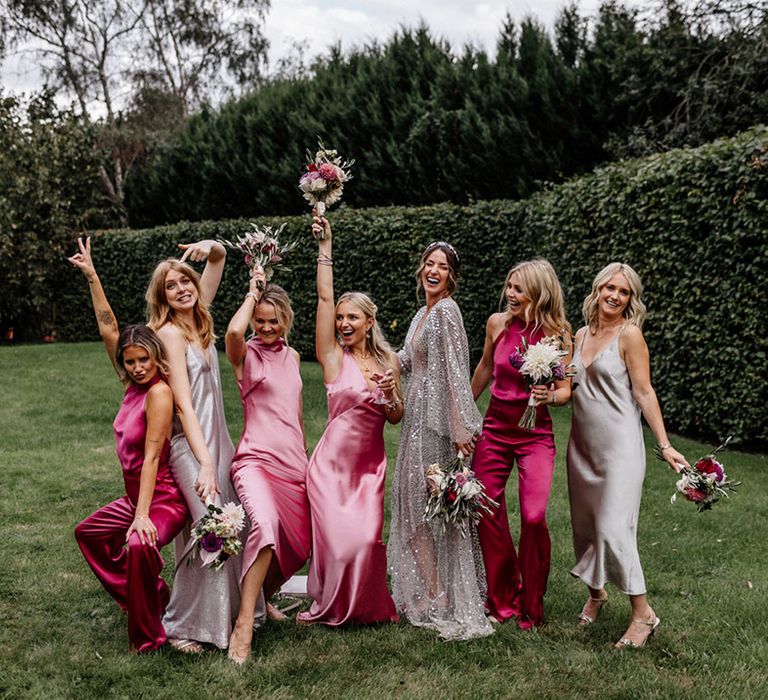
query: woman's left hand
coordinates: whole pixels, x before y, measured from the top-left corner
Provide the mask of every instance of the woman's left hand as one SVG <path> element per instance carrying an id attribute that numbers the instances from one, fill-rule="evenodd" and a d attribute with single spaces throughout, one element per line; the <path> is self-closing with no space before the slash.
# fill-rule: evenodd
<path id="1" fill-rule="evenodd" d="M 374 373 L 372 376 L 375 380 L 385 399 L 389 402 L 394 398 L 394 390 L 395 386 L 394 377 L 392 370 L 388 370 L 382 374 L 378 373 Z"/>
<path id="2" fill-rule="evenodd" d="M 136 516 L 133 521 L 126 534 L 126 543 L 128 543 L 130 537 L 133 532 L 137 533 L 142 544 L 145 545 L 156 546 L 157 542 L 157 529 L 151 519 L 147 516 Z"/>
<path id="3" fill-rule="evenodd" d="M 217 242 L 211 239 L 208 239 L 197 242 L 188 244 L 179 243 L 178 247 L 184 251 L 180 260 L 183 262 L 188 259 L 194 262 L 203 262 L 207 260 L 213 252 L 219 249 L 223 251 L 223 247 Z"/>
<path id="4" fill-rule="evenodd" d="M 531 395 L 532 395 L 534 399 L 536 407 L 537 406 L 549 403 L 550 397 L 550 392 L 549 388 L 545 385 L 536 385 L 532 387 Z"/>
<path id="5" fill-rule="evenodd" d="M 690 465 L 684 456 L 670 445 L 670 446 L 660 452 L 664 461 L 666 461 L 675 472 L 679 473 L 681 469 L 681 465 L 690 468 Z"/>

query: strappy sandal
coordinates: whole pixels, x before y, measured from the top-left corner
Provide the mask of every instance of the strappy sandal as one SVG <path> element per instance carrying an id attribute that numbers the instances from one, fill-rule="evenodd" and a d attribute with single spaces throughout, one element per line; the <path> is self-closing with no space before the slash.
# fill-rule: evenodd
<path id="1" fill-rule="evenodd" d="M 176 650 L 182 653 L 189 654 L 201 654 L 204 650 L 201 644 L 195 640 L 171 638 L 168 641 L 169 645 Z"/>
<path id="2" fill-rule="evenodd" d="M 653 620 L 644 620 L 632 619 L 632 623 L 634 623 L 648 626 L 651 628 L 649 633 L 641 643 L 638 643 L 626 637 L 622 637 L 613 647 L 619 649 L 636 648 L 640 648 L 644 646 L 649 638 L 653 635 L 661 620 L 653 613 Z"/>
<path id="3" fill-rule="evenodd" d="M 603 589 L 601 597 L 595 598 L 590 596 L 588 600 L 577 619 L 578 620 L 577 624 L 583 626 L 593 624 L 599 615 L 602 608 L 608 601 L 608 593 Z M 585 610 L 589 602 L 596 603 L 594 617 L 586 613 Z"/>

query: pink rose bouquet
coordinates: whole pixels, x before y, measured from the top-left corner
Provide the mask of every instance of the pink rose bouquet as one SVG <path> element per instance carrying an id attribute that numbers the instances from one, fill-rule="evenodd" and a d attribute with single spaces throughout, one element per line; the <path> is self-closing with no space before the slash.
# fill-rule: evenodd
<path id="1" fill-rule="evenodd" d="M 429 498 L 425 509 L 424 518 L 426 522 L 437 520 L 444 530 L 445 524 L 451 524 L 461 530 L 462 536 L 466 537 L 467 528 L 471 525 L 476 525 L 484 514 L 493 512 L 494 508 L 498 507 L 498 503 L 488 497 L 483 484 L 459 456 L 447 465 L 431 464 L 426 471 L 426 476 Z"/>
<path id="2" fill-rule="evenodd" d="M 715 459 L 715 454 L 726 448 L 731 439 L 730 435 L 727 440 L 710 454 L 696 461 L 691 468 L 682 466 L 676 486 L 676 491 L 671 498 L 672 504 L 676 501 L 678 493 L 683 495 L 688 500 L 696 503 L 699 512 L 711 509 L 716 502 L 722 497 L 728 498 L 728 491 L 734 491 L 741 483 L 728 478 L 725 473 L 723 464 Z M 661 454 L 657 446 L 656 451 L 657 458 L 662 459 Z"/>
<path id="3" fill-rule="evenodd" d="M 325 148 L 322 141 L 318 141 L 318 149 L 313 157 L 311 152 L 307 149 L 307 171 L 300 177 L 298 185 L 304 197 L 311 206 L 315 207 L 319 216 L 323 216 L 327 207 L 332 205 L 340 200 L 343 194 L 344 184 L 352 178 L 351 170 L 354 160 L 344 161 L 335 150 Z"/>

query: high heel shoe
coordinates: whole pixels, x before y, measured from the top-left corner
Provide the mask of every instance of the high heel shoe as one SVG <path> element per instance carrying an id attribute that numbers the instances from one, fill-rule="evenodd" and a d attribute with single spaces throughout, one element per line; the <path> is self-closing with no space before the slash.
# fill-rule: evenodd
<path id="1" fill-rule="evenodd" d="M 603 588 L 601 597 L 595 598 L 591 596 L 578 616 L 578 620 L 577 624 L 582 626 L 594 623 L 603 607 L 608 601 L 608 593 Z M 595 609 L 594 616 L 591 616 L 585 612 L 585 610 L 590 601 L 595 604 Z"/>
<path id="2" fill-rule="evenodd" d="M 633 648 L 640 648 L 644 646 L 649 638 L 654 634 L 661 621 L 655 614 L 655 612 L 652 612 L 652 618 L 648 620 L 632 619 L 632 623 L 649 626 L 651 628 L 647 636 L 639 643 L 624 636 L 614 645 L 614 648 L 620 649 Z"/>

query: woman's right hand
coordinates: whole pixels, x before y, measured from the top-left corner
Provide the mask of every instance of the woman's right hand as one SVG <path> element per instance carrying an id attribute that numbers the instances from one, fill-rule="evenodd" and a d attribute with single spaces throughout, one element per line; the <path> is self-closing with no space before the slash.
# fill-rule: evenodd
<path id="1" fill-rule="evenodd" d="M 216 483 L 215 473 L 213 467 L 201 467 L 195 485 L 195 492 L 204 504 L 208 497 L 213 497 L 220 492 Z"/>
<path id="2" fill-rule="evenodd" d="M 77 239 L 79 251 L 72 256 L 67 258 L 71 264 L 81 270 L 90 283 L 97 277 L 91 256 L 90 237 L 86 236 L 84 244 L 82 238 Z"/>
<path id="3" fill-rule="evenodd" d="M 262 295 L 266 286 L 266 279 L 264 271 L 261 267 L 254 267 L 251 273 L 251 276 L 249 282 L 249 292 L 254 294 L 260 298 Z"/>
<path id="4" fill-rule="evenodd" d="M 316 210 L 313 210 L 313 216 L 312 233 L 316 240 L 323 240 L 319 238 L 324 233 L 324 240 L 332 240 L 331 239 L 331 227 L 327 218 L 318 216 Z"/>

